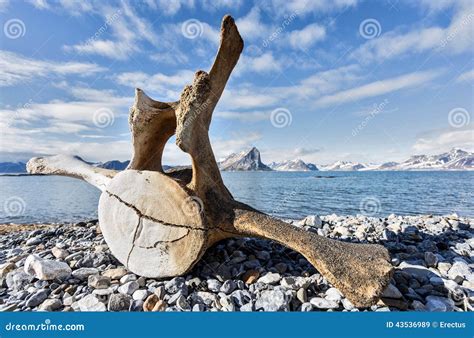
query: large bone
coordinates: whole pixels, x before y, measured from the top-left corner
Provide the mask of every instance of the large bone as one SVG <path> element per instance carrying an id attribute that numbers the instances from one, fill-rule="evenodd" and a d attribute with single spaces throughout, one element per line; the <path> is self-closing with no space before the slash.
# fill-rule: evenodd
<path id="1" fill-rule="evenodd" d="M 223 91 L 227 81 L 243 50 L 243 42 L 231 16 L 225 16 L 222 23 L 220 48 L 210 72 L 198 71 L 192 84 L 184 88 L 179 102 L 165 103 L 153 100 L 137 89 L 135 103 L 131 110 L 129 121 L 133 139 L 134 153 L 128 169 L 120 173 L 90 166 L 79 161 L 57 157 L 32 159 L 28 164 L 28 170 L 33 173 L 56 174 L 81 178 L 103 190 L 99 204 L 99 222 L 105 238 L 113 254 L 133 272 L 148 277 L 160 278 L 180 275 L 189 271 L 208 248 L 218 241 L 231 237 L 259 237 L 273 240 L 299 252 L 312 264 L 356 306 L 365 307 L 375 303 L 389 282 L 392 270 L 387 249 L 379 245 L 353 244 L 325 238 L 273 218 L 233 199 L 223 182 L 209 140 L 208 131 L 214 109 Z M 161 162 L 162 153 L 167 140 L 176 133 L 176 144 L 192 157 L 192 171 L 186 169 L 163 173 Z"/>

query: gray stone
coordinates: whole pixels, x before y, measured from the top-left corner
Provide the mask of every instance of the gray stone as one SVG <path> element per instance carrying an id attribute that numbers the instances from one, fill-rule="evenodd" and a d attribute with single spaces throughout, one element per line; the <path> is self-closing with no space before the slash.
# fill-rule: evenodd
<path id="1" fill-rule="evenodd" d="M 128 273 L 126 269 L 122 267 L 118 268 L 111 269 L 104 271 L 103 276 L 105 276 L 109 277 L 113 280 L 121 279 L 122 277 Z"/>
<path id="2" fill-rule="evenodd" d="M 117 293 L 111 295 L 108 302 L 108 311 L 112 311 L 116 312 L 121 311 L 128 311 L 130 307 L 130 305 L 132 301 L 132 297 L 127 294 Z"/>
<path id="3" fill-rule="evenodd" d="M 310 303 L 315 307 L 319 309 L 334 309 L 339 307 L 338 303 L 334 301 L 324 299 L 324 298 L 319 297 L 315 297 L 310 299 Z"/>
<path id="4" fill-rule="evenodd" d="M 38 308 L 38 310 L 43 311 L 54 311 L 60 309 L 63 305 L 59 299 L 47 299 L 43 301 Z"/>
<path id="5" fill-rule="evenodd" d="M 310 302 L 306 302 L 301 305 L 301 312 L 309 312 L 313 310 L 313 307 L 311 303 Z"/>
<path id="6" fill-rule="evenodd" d="M 280 284 L 284 287 L 288 289 L 297 289 L 298 287 L 298 283 L 297 285 L 296 281 L 294 277 L 285 277 L 281 279 Z"/>
<path id="7" fill-rule="evenodd" d="M 342 304 L 344 308 L 345 309 L 349 311 L 353 310 L 355 307 L 347 298 L 343 298 L 345 299 L 342 299 Z"/>
<path id="8" fill-rule="evenodd" d="M 207 286 L 210 291 L 215 292 L 219 292 L 220 289 L 222 285 L 222 283 L 215 279 L 211 279 L 207 280 Z"/>
<path id="9" fill-rule="evenodd" d="M 173 279 L 169 281 L 165 284 L 165 288 L 166 292 L 173 294 L 177 292 L 185 286 L 185 279 L 182 277 L 174 277 Z"/>
<path id="10" fill-rule="evenodd" d="M 249 302 L 241 306 L 239 310 L 242 312 L 250 312 L 254 311 L 254 306 L 252 302 Z"/>
<path id="11" fill-rule="evenodd" d="M 305 288 L 299 288 L 296 295 L 297 299 L 302 303 L 308 302 L 307 301 L 307 293 Z"/>
<path id="12" fill-rule="evenodd" d="M 27 286 L 32 281 L 34 277 L 26 273 L 22 270 L 21 269 L 17 269 L 9 272 L 6 277 L 6 283 L 8 288 L 17 291 L 21 290 Z"/>
<path id="13" fill-rule="evenodd" d="M 316 215 L 309 215 L 311 216 L 307 216 L 303 221 L 303 224 L 309 226 L 317 228 L 322 228 L 323 224 L 323 223 L 320 217 Z"/>
<path id="14" fill-rule="evenodd" d="M 389 298 L 398 299 L 403 297 L 402 293 L 399 291 L 397 287 L 392 284 L 389 284 L 388 286 L 383 292 L 381 297 L 385 298 Z"/>
<path id="15" fill-rule="evenodd" d="M 99 270 L 95 268 L 85 267 L 84 267 L 73 271 L 72 274 L 73 277 L 78 279 L 82 281 L 88 280 L 89 276 L 93 275 L 97 275 L 99 274 Z"/>
<path id="16" fill-rule="evenodd" d="M 452 280 L 459 284 L 461 284 L 463 280 L 468 278 L 467 277 L 471 274 L 471 270 L 469 267 L 465 262 L 461 261 L 455 261 L 451 267 L 448 272 L 448 278 Z"/>
<path id="17" fill-rule="evenodd" d="M 176 302 L 176 306 L 181 310 L 183 311 L 187 311 L 191 310 L 191 306 L 190 305 L 187 301 L 185 297 L 182 295 L 180 296 L 179 296 Z"/>
<path id="18" fill-rule="evenodd" d="M 105 276 L 96 274 L 92 275 L 89 275 L 88 280 L 88 285 L 93 288 L 96 289 L 106 289 L 110 286 L 111 282 L 111 281 L 110 277 Z"/>
<path id="19" fill-rule="evenodd" d="M 148 290 L 141 289 L 137 290 L 132 294 L 132 298 L 135 300 L 145 300 L 147 297 L 149 293 Z"/>
<path id="20" fill-rule="evenodd" d="M 283 311 L 288 310 L 288 298 L 285 293 L 279 290 L 266 290 L 262 291 L 260 296 L 255 303 L 255 307 L 257 310 L 262 309 L 265 311 Z"/>
<path id="21" fill-rule="evenodd" d="M 43 259 L 37 255 L 29 255 L 26 259 L 24 265 L 24 271 L 28 274 L 33 276 L 38 279 L 43 280 L 65 279 L 71 275 L 71 269 L 68 264 L 62 262 L 50 260 Z"/>
<path id="22" fill-rule="evenodd" d="M 84 297 L 77 302 L 78 308 L 79 306 L 80 311 L 87 312 L 93 311 L 94 312 L 101 312 L 106 311 L 106 307 L 105 304 L 100 301 L 95 295 L 91 294 L 89 294 Z"/>
<path id="23" fill-rule="evenodd" d="M 220 292 L 222 292 L 226 294 L 229 294 L 235 290 L 237 286 L 236 283 L 232 280 L 226 280 L 222 285 L 220 289 Z"/>
<path id="24" fill-rule="evenodd" d="M 341 301 L 342 297 L 342 296 L 338 289 L 334 288 L 331 288 L 326 291 L 325 296 L 326 299 L 332 301 L 337 302 Z"/>
<path id="25" fill-rule="evenodd" d="M 192 312 L 201 312 L 205 311 L 206 307 L 202 304 L 198 303 L 199 304 L 194 304 L 192 308 Z"/>
<path id="26" fill-rule="evenodd" d="M 30 296 L 26 302 L 26 306 L 29 307 L 35 307 L 42 303 L 48 296 L 50 292 L 50 290 L 46 289 L 43 289 L 39 290 Z"/>
<path id="27" fill-rule="evenodd" d="M 278 283 L 281 279 L 281 275 L 279 273 L 275 273 L 269 272 L 268 273 L 258 279 L 258 282 L 268 284 L 274 284 Z"/>
<path id="28" fill-rule="evenodd" d="M 120 282 L 121 284 L 125 284 L 132 281 L 137 281 L 137 276 L 134 274 L 126 274 L 120 278 Z"/>
<path id="29" fill-rule="evenodd" d="M 426 302 L 425 306 L 427 311 L 434 312 L 440 312 L 453 311 L 455 307 L 453 300 L 452 300 L 448 298 L 436 296 L 429 296 L 427 297 L 426 298 Z"/>
<path id="30" fill-rule="evenodd" d="M 62 260 L 66 258 L 69 254 L 69 253 L 67 250 L 60 248 L 56 246 L 54 247 L 53 247 L 51 251 L 54 257 L 55 257 Z"/>
<path id="31" fill-rule="evenodd" d="M 425 252 L 424 257 L 425 262 L 428 267 L 436 267 L 436 266 L 438 262 L 438 257 L 434 254 L 433 253 L 428 251 L 429 252 Z"/>
<path id="32" fill-rule="evenodd" d="M 118 289 L 118 293 L 119 292 L 123 294 L 132 295 L 135 291 L 139 289 L 139 286 L 137 282 L 135 281 L 130 281 L 125 284 L 121 285 Z"/>

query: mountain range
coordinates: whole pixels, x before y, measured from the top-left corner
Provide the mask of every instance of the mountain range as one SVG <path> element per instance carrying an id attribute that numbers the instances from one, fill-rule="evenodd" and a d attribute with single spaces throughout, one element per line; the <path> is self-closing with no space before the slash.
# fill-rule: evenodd
<path id="1" fill-rule="evenodd" d="M 288 160 L 280 162 L 272 162 L 267 165 L 262 162 L 261 155 L 257 148 L 253 147 L 238 153 L 234 153 L 217 163 L 221 171 L 315 171 L 319 170 L 324 171 L 402 171 L 429 170 L 474 170 L 474 153 L 468 152 L 458 148 L 454 148 L 447 152 L 437 155 L 415 155 L 402 162 L 387 162 L 380 164 L 370 164 L 346 161 L 338 161 L 328 165 L 317 165 L 310 163 L 306 163 L 300 159 Z M 24 162 L 0 162 L 0 173 L 9 174 L 26 172 L 26 166 Z M 118 170 L 124 170 L 128 165 L 130 161 L 123 161 L 113 160 L 105 162 L 91 163 L 93 165 L 104 168 Z M 172 166 L 163 165 L 164 170 L 172 168 Z"/>

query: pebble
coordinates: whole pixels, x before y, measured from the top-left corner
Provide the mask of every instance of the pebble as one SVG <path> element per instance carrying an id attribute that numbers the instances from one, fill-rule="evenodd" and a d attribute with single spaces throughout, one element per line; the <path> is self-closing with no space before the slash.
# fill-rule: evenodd
<path id="1" fill-rule="evenodd" d="M 47 299 L 43 301 L 38 308 L 39 311 L 55 311 L 61 308 L 63 305 L 59 299 Z"/>
<path id="2" fill-rule="evenodd" d="M 382 296 L 382 297 L 387 298 L 391 298 L 395 299 L 402 298 L 403 296 L 401 292 L 397 289 L 397 287 L 392 284 L 389 284 L 387 288 L 383 291 Z"/>
<path id="3" fill-rule="evenodd" d="M 50 292 L 50 290 L 44 289 L 37 291 L 28 298 L 26 302 L 26 306 L 29 307 L 35 307 L 42 303 L 48 296 Z"/>
<path id="4" fill-rule="evenodd" d="M 281 275 L 279 273 L 275 273 L 269 272 L 268 273 L 258 279 L 258 282 L 268 284 L 274 284 L 278 283 L 281 279 Z"/>
<path id="5" fill-rule="evenodd" d="M 120 279 L 125 275 L 128 273 L 126 269 L 122 267 L 118 268 L 115 268 L 107 270 L 103 272 L 103 276 L 109 277 L 112 280 L 116 280 Z"/>
<path id="6" fill-rule="evenodd" d="M 265 311 L 269 311 L 273 312 L 276 311 L 288 310 L 288 301 L 287 297 L 285 293 L 279 290 L 266 290 L 261 293 L 260 297 L 256 300 L 255 305 L 256 310 L 262 309 Z"/>
<path id="7" fill-rule="evenodd" d="M 109 299 L 107 307 L 108 311 L 112 311 L 116 312 L 121 311 L 128 311 L 130 307 L 132 299 L 129 294 L 116 293 L 118 294 L 112 294 Z"/>
<path id="8" fill-rule="evenodd" d="M 135 281 L 131 281 L 122 285 L 118 288 L 118 292 L 122 293 L 123 294 L 131 295 L 140 288 L 137 282 Z"/>
<path id="9" fill-rule="evenodd" d="M 54 247 L 53 247 L 51 251 L 53 255 L 55 258 L 63 260 L 64 259 L 68 256 L 69 256 L 69 252 L 67 250 L 60 248 L 56 246 Z"/>
<path id="10" fill-rule="evenodd" d="M 82 281 L 88 280 L 89 276 L 99 274 L 99 270 L 96 268 L 92 268 L 84 267 L 73 271 L 72 274 L 73 277 L 78 279 Z"/>
<path id="11" fill-rule="evenodd" d="M 50 260 L 43 259 L 37 255 L 29 255 L 26 259 L 24 265 L 24 269 L 25 273 L 33 276 L 38 279 L 43 280 L 65 279 L 70 276 L 72 271 L 68 264 L 62 262 Z"/>
<path id="12" fill-rule="evenodd" d="M 331 287 L 333 288 L 329 288 L 325 293 L 325 299 L 336 302 L 340 302 L 342 298 L 342 295 L 338 289 Z"/>
<path id="13" fill-rule="evenodd" d="M 243 275 L 242 280 L 247 284 L 252 284 L 257 281 L 260 275 L 258 271 L 256 270 L 249 270 Z"/>
<path id="14" fill-rule="evenodd" d="M 77 304 L 79 307 L 80 311 L 86 311 L 86 312 L 90 311 L 99 312 L 106 311 L 106 308 L 105 304 L 100 301 L 96 296 L 92 294 L 88 294 L 83 298 L 78 301 Z"/>
<path id="15" fill-rule="evenodd" d="M 245 238 L 226 240 L 209 249 L 202 261 L 196 264 L 191 273 L 178 277 L 159 280 L 137 276 L 119 264 L 111 254 L 101 234 L 96 232 L 97 222 L 85 222 L 85 226 L 53 224 L 50 236 L 43 230 L 13 232 L 0 237 L 0 278 L 0 311 L 76 311 L 107 310 L 112 299 L 118 304 L 120 299 L 129 300 L 128 305 L 111 305 L 109 310 L 130 311 L 349 311 L 467 311 L 473 306 L 474 292 L 473 258 L 474 240 L 474 221 L 470 218 L 438 216 L 394 216 L 386 218 L 329 215 L 320 217 L 321 227 L 313 226 L 305 221 L 293 221 L 303 230 L 316 232 L 320 235 L 386 245 L 390 252 L 392 262 L 396 268 L 391 283 L 383 294 L 383 302 L 369 308 L 357 308 L 323 277 L 300 255 L 271 241 Z M 32 261 L 47 261 L 54 265 L 62 263 L 69 276 L 58 279 L 38 279 L 35 274 L 25 273 L 25 262 L 31 271 Z M 41 245 L 25 245 L 28 239 L 41 237 Z"/>
<path id="16" fill-rule="evenodd" d="M 319 309 L 334 309 L 339 307 L 338 303 L 334 301 L 325 299 L 320 297 L 314 297 L 310 299 L 310 303 L 315 307 Z"/>
<path id="17" fill-rule="evenodd" d="M 89 275 L 88 280 L 88 285 L 93 288 L 96 289 L 106 289 L 110 286 L 111 282 L 111 281 L 110 277 L 105 276 L 96 274 L 94 275 Z"/>

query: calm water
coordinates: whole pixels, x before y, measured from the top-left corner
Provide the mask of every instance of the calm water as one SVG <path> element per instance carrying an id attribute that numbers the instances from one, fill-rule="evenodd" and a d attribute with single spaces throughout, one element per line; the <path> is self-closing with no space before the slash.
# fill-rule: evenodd
<path id="1" fill-rule="evenodd" d="M 369 215 L 386 216 L 392 213 L 399 214 L 445 214 L 455 212 L 460 215 L 474 217 L 474 172 L 297 172 L 223 172 L 223 179 L 235 198 L 261 210 L 279 217 L 290 218 L 301 218 L 309 214 L 351 214 L 364 213 Z M 80 180 L 55 176 L 7 177 L 0 177 L 0 223 L 11 222 L 21 223 L 75 221 L 97 217 L 97 207 L 100 191 Z"/>

